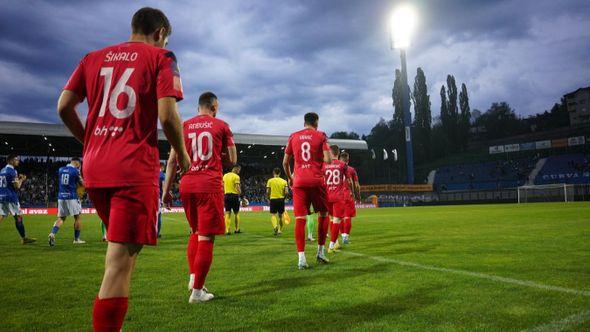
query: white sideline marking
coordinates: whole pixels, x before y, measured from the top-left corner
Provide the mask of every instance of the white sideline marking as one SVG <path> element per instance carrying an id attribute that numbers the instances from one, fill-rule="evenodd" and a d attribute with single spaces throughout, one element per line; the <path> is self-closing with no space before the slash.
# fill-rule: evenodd
<path id="1" fill-rule="evenodd" d="M 536 332 L 563 331 L 590 320 L 590 311 L 584 311 L 579 313 L 569 316 L 563 319 L 554 321 L 544 325 L 522 331 L 525 332 Z"/>
<path id="2" fill-rule="evenodd" d="M 410 262 L 389 258 L 368 255 L 344 250 L 341 253 L 353 256 L 364 257 L 377 261 L 389 263 L 426 270 L 462 275 L 499 282 L 533 288 L 571 294 L 581 296 L 590 297 L 590 291 L 578 290 L 564 287 L 541 284 L 532 281 L 515 279 L 511 278 L 492 275 L 464 270 L 440 267 Z M 249 235 L 261 238 L 266 238 L 268 237 L 256 234 L 249 234 Z M 290 240 L 284 239 L 275 239 L 275 240 L 291 242 Z"/>
<path id="3" fill-rule="evenodd" d="M 365 257 L 377 261 L 392 263 L 399 265 L 434 271 L 456 274 L 463 275 L 500 282 L 522 286 L 571 294 L 590 297 L 590 291 L 586 291 L 556 286 L 542 284 L 531 281 L 498 276 L 464 270 L 455 269 L 426 265 L 377 256 L 371 256 L 359 253 L 347 251 L 343 251 L 340 253 L 361 257 Z"/>

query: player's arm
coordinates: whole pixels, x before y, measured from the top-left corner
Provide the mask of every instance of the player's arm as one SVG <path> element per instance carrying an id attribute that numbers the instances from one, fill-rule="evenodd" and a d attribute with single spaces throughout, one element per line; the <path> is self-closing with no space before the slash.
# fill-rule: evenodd
<path id="1" fill-rule="evenodd" d="M 329 164 L 333 163 L 332 162 L 332 157 L 329 151 L 323 151 L 323 159 L 324 163 Z"/>
<path id="2" fill-rule="evenodd" d="M 22 184 L 26 179 L 26 177 L 24 174 L 20 174 L 14 179 L 13 184 L 14 188 L 17 190 L 21 188 Z"/>
<path id="3" fill-rule="evenodd" d="M 235 183 L 235 189 L 239 196 L 240 194 L 241 196 L 242 191 L 241 193 L 241 186 L 239 181 Z"/>
<path id="4" fill-rule="evenodd" d="M 361 200 L 361 189 L 360 185 L 358 181 L 354 181 L 354 185 L 356 196 L 356 200 L 360 202 Z"/>
<path id="5" fill-rule="evenodd" d="M 292 158 L 292 155 L 288 153 L 285 153 L 283 161 L 283 168 L 287 178 L 288 181 L 291 185 L 293 178 L 292 180 L 292 175 L 290 163 Z"/>
<path id="6" fill-rule="evenodd" d="M 177 110 L 177 103 L 175 97 L 165 97 L 158 99 L 158 116 L 165 135 L 173 150 L 179 152 L 174 154 L 178 160 L 178 164 L 184 174 L 189 169 L 190 165 L 190 158 L 186 150 L 183 138 L 183 132 L 181 120 Z M 177 163 L 171 163 L 174 165 Z"/>
<path id="7" fill-rule="evenodd" d="M 176 177 L 176 158 L 177 158 L 175 150 L 171 149 L 169 157 L 166 168 L 166 173 L 164 182 L 162 186 L 162 193 L 163 191 L 162 201 L 165 207 L 170 208 L 171 203 L 172 199 L 171 190 L 171 186 L 174 181 Z"/>
<path id="8" fill-rule="evenodd" d="M 289 188 L 287 184 L 284 188 L 284 196 L 286 197 L 289 193 Z"/>
<path id="9" fill-rule="evenodd" d="M 268 199 L 270 200 L 271 196 L 271 189 L 268 183 L 267 182 L 266 190 L 266 194 Z"/>
<path id="10" fill-rule="evenodd" d="M 57 111 L 59 116 L 64 124 L 73 135 L 79 142 L 83 143 L 84 139 L 85 130 L 81 120 L 77 112 L 77 107 L 82 100 L 75 92 L 68 90 L 64 90 L 61 94 L 58 101 Z"/>

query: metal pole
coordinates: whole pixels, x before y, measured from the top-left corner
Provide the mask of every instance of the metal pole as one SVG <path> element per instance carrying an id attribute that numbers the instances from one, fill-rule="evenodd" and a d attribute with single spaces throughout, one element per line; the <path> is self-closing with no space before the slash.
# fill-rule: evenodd
<path id="1" fill-rule="evenodd" d="M 407 77 L 406 58 L 406 53 L 404 49 L 400 49 L 401 57 L 401 62 L 402 88 L 402 98 L 404 119 L 406 150 L 407 178 L 408 184 L 414 184 L 413 151 L 411 133 L 411 117 L 410 108 L 409 91 L 407 91 L 408 83 Z"/>

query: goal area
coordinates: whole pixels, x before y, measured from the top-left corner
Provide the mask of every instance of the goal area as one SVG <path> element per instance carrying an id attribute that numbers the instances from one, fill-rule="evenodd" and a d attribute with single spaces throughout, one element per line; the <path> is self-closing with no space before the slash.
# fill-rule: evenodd
<path id="1" fill-rule="evenodd" d="M 547 202 L 569 202 L 574 201 L 574 184 L 547 184 L 545 185 L 527 185 L 518 187 L 517 190 L 518 203 Z"/>

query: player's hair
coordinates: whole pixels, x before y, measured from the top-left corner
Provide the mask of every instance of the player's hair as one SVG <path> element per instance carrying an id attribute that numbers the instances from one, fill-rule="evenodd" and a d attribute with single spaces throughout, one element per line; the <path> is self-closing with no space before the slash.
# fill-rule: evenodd
<path id="1" fill-rule="evenodd" d="M 309 112 L 304 115 L 304 123 L 307 125 L 317 126 L 319 118 L 319 116 L 318 114 L 313 112 Z"/>
<path id="2" fill-rule="evenodd" d="M 237 164 L 233 166 L 232 169 L 233 170 L 241 170 L 241 166 Z"/>
<path id="3" fill-rule="evenodd" d="M 332 145 L 331 144 L 330 149 L 333 155 L 338 156 L 340 155 L 340 150 L 338 146 L 336 145 Z"/>
<path id="4" fill-rule="evenodd" d="M 347 152 L 342 152 L 340 155 L 340 159 L 344 161 L 349 161 L 349 153 Z"/>
<path id="5" fill-rule="evenodd" d="M 172 34 L 172 28 L 168 19 L 164 13 L 160 10 L 155 8 L 149 7 L 143 7 L 136 12 L 133 16 L 131 24 L 132 28 L 132 32 L 135 34 L 149 35 L 161 28 L 165 28 L 167 37 Z"/>
<path id="6" fill-rule="evenodd" d="M 276 166 L 273 170 L 273 174 L 276 175 L 280 175 L 281 173 L 281 169 L 277 167 Z"/>
<path id="7" fill-rule="evenodd" d="M 78 157 L 74 157 L 70 159 L 72 160 L 70 161 L 75 162 L 73 161 L 77 162 L 81 162 L 81 159 Z"/>
<path id="8" fill-rule="evenodd" d="M 199 107 L 212 108 L 215 102 L 218 98 L 217 97 L 213 92 L 207 91 L 200 95 L 198 102 Z"/>
<path id="9" fill-rule="evenodd" d="M 14 154 L 10 154 L 6 157 L 6 161 L 9 162 L 18 157 L 18 155 Z"/>

